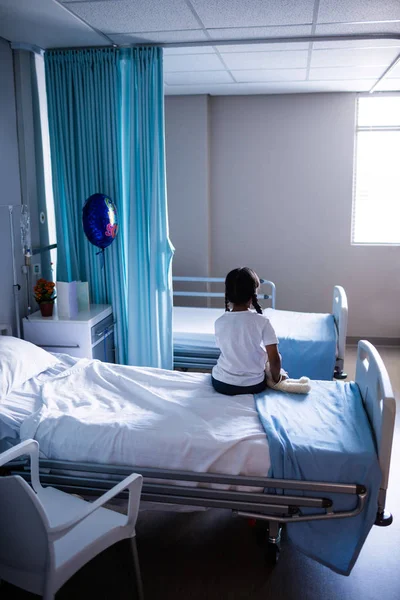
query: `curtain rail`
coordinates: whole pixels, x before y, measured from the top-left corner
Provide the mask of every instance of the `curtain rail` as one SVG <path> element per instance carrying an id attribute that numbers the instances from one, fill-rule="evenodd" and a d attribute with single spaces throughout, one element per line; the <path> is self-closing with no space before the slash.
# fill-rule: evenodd
<path id="1" fill-rule="evenodd" d="M 308 42 L 324 42 L 331 41 L 335 42 L 344 41 L 374 41 L 385 40 L 400 41 L 400 33 L 378 33 L 376 34 L 333 35 L 316 35 L 285 37 L 265 38 L 241 39 L 206 40 L 198 41 L 166 43 L 146 43 L 130 44 L 118 46 L 117 44 L 111 43 L 107 46 L 99 46 L 89 48 L 91 49 L 107 49 L 112 48 L 117 49 L 127 47 L 151 47 L 158 46 L 164 48 L 181 48 L 236 45 L 247 45 L 289 43 Z M 389 66 L 375 82 L 369 91 L 371 95 L 378 86 L 400 61 L 400 53 Z M 59 51 L 90 49 L 83 47 L 78 47 L 74 48 L 63 48 L 47 49 Z"/>
<path id="2" fill-rule="evenodd" d="M 157 46 L 165 48 L 171 48 L 211 46 L 263 44 L 291 43 L 304 42 L 347 41 L 376 41 L 385 40 L 400 41 L 400 33 L 372 33 L 371 34 L 319 35 L 275 37 L 250 38 L 250 39 L 245 38 L 235 39 L 236 38 L 218 40 L 218 39 L 195 41 L 163 43 L 147 42 L 122 45 L 112 44 L 103 46 L 50 48 L 45 51 L 55 50 L 56 51 L 94 49 L 122 48 L 129 47 L 150 47 Z"/>

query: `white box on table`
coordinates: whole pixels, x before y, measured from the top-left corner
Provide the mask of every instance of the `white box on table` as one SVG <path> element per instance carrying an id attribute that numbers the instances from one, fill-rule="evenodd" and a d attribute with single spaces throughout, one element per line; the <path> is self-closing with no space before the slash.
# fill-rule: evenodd
<path id="1" fill-rule="evenodd" d="M 57 298 L 57 308 L 58 316 L 66 318 L 73 318 L 77 316 L 78 312 L 78 301 L 76 281 L 71 282 L 56 282 Z"/>

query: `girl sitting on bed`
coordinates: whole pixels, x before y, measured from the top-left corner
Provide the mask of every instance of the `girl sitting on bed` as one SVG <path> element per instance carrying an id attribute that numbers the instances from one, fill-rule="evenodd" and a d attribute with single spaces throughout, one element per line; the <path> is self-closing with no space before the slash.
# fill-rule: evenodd
<path id="1" fill-rule="evenodd" d="M 228 273 L 225 282 L 225 301 L 226 313 L 215 321 L 215 331 L 216 343 L 221 352 L 219 359 L 212 371 L 212 385 L 216 391 L 226 395 L 250 394 L 259 393 L 267 387 L 266 368 L 274 386 L 288 377 L 281 367 L 281 357 L 277 348 L 278 341 L 274 330 L 268 318 L 262 314 L 262 309 L 257 300 L 257 291 L 260 285 L 259 278 L 253 270 L 247 267 L 235 269 Z M 251 304 L 256 312 L 250 309 Z"/>

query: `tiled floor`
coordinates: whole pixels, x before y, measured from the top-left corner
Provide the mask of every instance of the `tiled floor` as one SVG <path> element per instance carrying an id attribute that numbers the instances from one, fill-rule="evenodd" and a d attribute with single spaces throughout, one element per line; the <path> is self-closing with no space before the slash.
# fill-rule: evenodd
<path id="1" fill-rule="evenodd" d="M 373 527 L 350 577 L 337 575 L 301 554 L 287 542 L 283 544 L 280 561 L 274 570 L 265 563 L 262 552 L 255 542 L 254 532 L 245 521 L 232 517 L 229 512 L 212 510 L 201 513 L 180 514 L 145 512 L 140 515 L 138 525 L 138 542 L 146 600 L 172 599 L 177 600 L 384 600 L 400 600 L 400 447 L 399 418 L 396 427 L 392 461 L 391 477 L 387 506 L 394 514 L 394 524 L 388 528 Z M 133 598 L 133 580 L 130 567 L 128 550 L 123 544 L 103 553 L 72 578 L 56 596 L 60 599 L 113 599 Z M 396 397 L 400 400 L 400 348 L 379 348 L 379 350 L 389 372 Z M 4 584 L 0 589 L 0 600 L 15 598 L 27 599 L 33 597 Z M 350 378 L 354 378 L 356 348 L 350 347 L 346 359 L 346 368 Z"/>

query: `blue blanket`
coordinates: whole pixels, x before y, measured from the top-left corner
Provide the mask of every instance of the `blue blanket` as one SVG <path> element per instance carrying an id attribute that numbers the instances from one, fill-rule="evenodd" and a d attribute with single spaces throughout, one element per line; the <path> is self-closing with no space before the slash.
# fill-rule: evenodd
<path id="1" fill-rule="evenodd" d="M 306 375 L 312 379 L 323 380 L 332 380 L 336 358 L 337 337 L 336 328 L 333 315 L 329 314 L 307 313 L 267 309 L 263 312 L 270 320 L 274 328 L 279 341 L 279 350 L 282 357 L 283 368 L 287 370 L 291 378 L 299 378 Z"/>
<path id="2" fill-rule="evenodd" d="M 298 548 L 306 554 L 337 572 L 346 575 L 350 573 L 370 529 L 374 522 L 377 510 L 377 500 L 381 477 L 373 433 L 364 409 L 358 386 L 352 383 L 313 381 L 311 393 L 304 395 L 287 394 L 269 389 L 255 397 L 256 407 L 268 439 L 271 461 L 270 477 L 288 479 L 364 484 L 368 491 L 367 503 L 363 511 L 356 517 L 332 520 L 287 524 L 288 535 Z M 352 510 L 357 504 L 357 497 L 334 494 L 323 496 L 333 498 L 335 510 Z"/>

